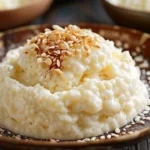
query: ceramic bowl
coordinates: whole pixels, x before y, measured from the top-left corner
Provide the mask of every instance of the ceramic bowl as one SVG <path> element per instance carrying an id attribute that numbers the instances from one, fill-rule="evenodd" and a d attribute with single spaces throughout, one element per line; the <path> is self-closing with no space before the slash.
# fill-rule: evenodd
<path id="1" fill-rule="evenodd" d="M 35 18 L 39 16 L 45 12 L 49 7 L 53 0 L 34 0 L 31 2 L 29 2 L 29 4 L 13 9 L 6 9 L 0 10 L 0 30 L 8 29 L 11 28 L 27 23 L 31 21 Z"/>
<path id="2" fill-rule="evenodd" d="M 0 146 L 7 149 L 12 150 L 16 149 L 19 150 L 47 150 L 52 148 L 57 150 L 64 149 L 79 149 L 84 147 L 86 149 L 98 150 L 102 149 L 103 150 L 109 148 L 116 148 L 123 147 L 127 145 L 134 144 L 146 138 L 150 137 L 150 117 L 150 112 L 148 111 L 144 114 L 147 119 L 141 121 L 141 123 L 135 124 L 131 122 L 126 126 L 121 128 L 119 133 L 114 137 L 114 131 L 106 134 L 97 136 L 97 137 L 72 141 L 60 141 L 56 139 L 47 139 L 49 140 L 36 139 L 15 134 L 14 133 L 3 128 L 0 128 Z M 150 70 L 149 64 L 144 64 L 145 62 L 149 63 L 150 57 L 150 35 L 136 30 L 133 30 L 116 26 L 112 26 L 96 24 L 80 24 L 79 26 L 83 28 L 90 28 L 95 32 L 101 35 L 106 39 L 113 40 L 117 47 L 121 47 L 125 50 L 129 49 L 131 54 L 136 62 L 136 65 L 140 67 L 141 71 L 141 78 L 147 85 L 149 89 L 150 86 L 150 82 L 148 82 L 149 78 L 150 78 L 150 74 L 146 73 Z M 42 31 L 46 28 L 51 28 L 51 25 L 44 25 L 40 26 L 30 26 L 17 29 L 8 31 L 0 34 L 0 62 L 4 57 L 8 50 L 12 49 L 24 44 L 28 38 L 30 38 Z M 137 56 L 143 56 L 144 59 L 141 61 L 136 61 Z M 111 139 L 110 137 L 111 134 Z"/>
<path id="3" fill-rule="evenodd" d="M 129 27 L 139 29 L 145 31 L 150 32 L 150 10 L 148 11 L 141 11 L 137 10 L 124 7 L 111 4 L 108 0 L 100 0 L 103 4 L 106 11 L 109 15 L 116 23 L 120 25 Z"/>

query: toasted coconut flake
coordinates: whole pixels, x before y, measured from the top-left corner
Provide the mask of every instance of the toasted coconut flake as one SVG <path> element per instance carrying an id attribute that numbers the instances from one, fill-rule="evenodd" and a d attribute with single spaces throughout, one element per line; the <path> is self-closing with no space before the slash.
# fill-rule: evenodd
<path id="1" fill-rule="evenodd" d="M 72 41 L 76 41 L 77 40 L 75 36 L 70 36 L 70 38 Z"/>
<path id="2" fill-rule="evenodd" d="M 42 44 L 47 44 L 47 39 L 43 39 Z"/>
<path id="3" fill-rule="evenodd" d="M 55 50 L 54 53 L 56 54 L 60 54 L 61 53 L 60 50 Z"/>
<path id="4" fill-rule="evenodd" d="M 38 58 L 37 61 L 39 63 L 43 62 L 42 61 L 42 58 Z"/>
<path id="5" fill-rule="evenodd" d="M 41 55 L 42 57 L 46 57 L 46 53 L 42 53 Z"/>
<path id="6" fill-rule="evenodd" d="M 47 58 L 46 61 L 47 64 L 50 65 L 52 64 L 52 60 L 49 58 Z"/>
<path id="7" fill-rule="evenodd" d="M 49 46 L 46 46 L 44 50 L 44 52 L 48 52 L 49 48 L 50 50 Z"/>
<path id="8" fill-rule="evenodd" d="M 57 60 L 57 66 L 60 67 L 60 62 L 61 61 Z"/>
<path id="9" fill-rule="evenodd" d="M 48 73 L 46 76 L 46 80 L 49 80 L 50 79 L 50 75 Z"/>
<path id="10" fill-rule="evenodd" d="M 49 64 L 50 64 L 49 69 L 57 69 L 57 68 L 61 69 L 61 64 L 67 57 L 71 57 L 73 55 L 78 55 L 78 53 L 83 53 L 84 56 L 88 58 L 89 52 L 87 51 L 91 49 L 91 47 L 100 48 L 100 40 L 97 34 L 93 34 L 92 31 L 84 29 L 81 29 L 76 26 L 70 25 L 64 29 L 57 25 L 55 25 L 53 26 L 54 30 L 51 31 L 50 29 L 45 29 L 45 33 L 41 33 L 35 37 L 30 40 L 27 44 L 33 44 L 34 46 L 34 48 L 37 54 L 37 61 L 38 63 L 42 63 L 44 60 L 42 59 L 49 58 L 52 60 L 46 60 L 46 63 Z"/>
<path id="11" fill-rule="evenodd" d="M 49 46 L 49 49 L 53 49 L 57 47 L 55 46 Z"/>
<path id="12" fill-rule="evenodd" d="M 38 39 L 37 44 L 39 45 L 41 43 L 41 39 Z"/>
<path id="13" fill-rule="evenodd" d="M 57 25 L 53 25 L 52 27 L 54 28 L 52 29 L 59 30 L 63 31 L 64 29 L 61 27 Z"/>
<path id="14" fill-rule="evenodd" d="M 51 34 L 52 31 L 50 29 L 46 28 L 45 31 L 46 36 L 47 35 Z"/>
<path id="15" fill-rule="evenodd" d="M 63 42 L 65 43 L 62 43 L 61 48 L 64 49 L 69 49 L 69 46 L 67 42 Z"/>

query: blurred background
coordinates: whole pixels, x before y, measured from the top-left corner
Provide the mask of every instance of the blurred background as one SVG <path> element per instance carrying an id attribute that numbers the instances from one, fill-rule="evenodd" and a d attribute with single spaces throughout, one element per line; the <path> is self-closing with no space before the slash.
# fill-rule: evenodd
<path id="1" fill-rule="evenodd" d="M 81 23 L 85 22 L 94 23 L 112 24 L 114 23 L 110 17 L 107 14 L 104 9 L 100 0 L 54 0 L 53 4 L 52 5 L 48 11 L 42 16 L 36 20 L 32 22 L 32 24 L 47 23 L 53 24 L 74 23 Z"/>
<path id="2" fill-rule="evenodd" d="M 12 1 L 11 3 L 14 3 L 14 6 L 7 5 L 7 9 L 3 9 L 3 13 L 1 16 L 1 10 L 0 13 L 0 26 L 1 30 L 4 30 L 9 29 L 13 27 L 25 25 L 43 24 L 50 23 L 48 24 L 53 24 L 80 23 L 86 22 L 93 23 L 101 23 L 112 24 L 114 23 L 105 11 L 100 1 L 100 0 L 53 0 L 49 0 L 47 1 L 51 1 L 49 5 L 48 3 L 46 4 L 50 6 L 47 8 L 44 7 L 43 9 L 48 9 L 43 11 L 45 12 L 39 12 L 43 14 L 42 15 L 38 14 L 32 17 L 30 16 L 34 13 L 37 13 L 34 11 L 33 13 L 33 9 L 40 11 L 36 8 L 40 6 L 33 6 L 33 8 L 28 8 L 24 10 L 25 12 L 19 12 L 22 10 L 18 10 L 18 13 L 10 12 L 11 14 L 14 13 L 14 15 L 13 16 L 9 14 L 8 9 L 9 8 L 13 9 L 16 8 L 18 9 L 16 4 L 12 0 L 7 0 Z M 18 20 L 24 20 L 27 15 L 29 19 L 29 22 L 27 18 L 25 21 L 24 21 L 17 23 L 22 25 L 9 25 L 13 22 L 18 22 Z M 25 15 L 26 11 L 30 12 L 30 10 L 32 14 L 26 14 Z M 2 28 L 2 22 L 4 23 Z M 45 0 L 42 1 L 43 4 Z M 2 1 L 8 1 L 6 0 L 5 0 Z M 6 24 L 4 22 L 5 20 Z M 39 1 L 41 0 L 36 0 Z"/>
<path id="3" fill-rule="evenodd" d="M 117 24 L 128 27 L 139 29 L 150 33 L 150 0 L 93 0 L 0 0 L 0 30 L 3 31 L 11 28 L 28 25 L 41 24 L 47 24 L 45 23 L 54 24 L 63 24 L 88 23 L 114 24 Z"/>

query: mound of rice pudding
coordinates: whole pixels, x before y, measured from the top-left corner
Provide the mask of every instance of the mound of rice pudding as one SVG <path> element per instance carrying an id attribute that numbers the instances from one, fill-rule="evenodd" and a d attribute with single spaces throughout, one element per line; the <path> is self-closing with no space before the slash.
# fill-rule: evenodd
<path id="1" fill-rule="evenodd" d="M 103 39 L 100 35 L 92 32 L 91 30 L 83 29 L 73 25 L 63 28 L 55 25 L 53 30 L 46 29 L 45 33 L 41 33 L 27 42 L 24 46 L 8 52 L 6 57 L 0 65 L 0 125 L 16 133 L 27 136 L 38 138 L 49 138 L 64 139 L 78 139 L 88 137 L 96 136 L 120 127 L 126 124 L 130 121 L 148 105 L 148 93 L 145 86 L 140 79 L 140 73 L 128 51 L 122 52 L 122 50 L 115 47 L 114 42 Z"/>

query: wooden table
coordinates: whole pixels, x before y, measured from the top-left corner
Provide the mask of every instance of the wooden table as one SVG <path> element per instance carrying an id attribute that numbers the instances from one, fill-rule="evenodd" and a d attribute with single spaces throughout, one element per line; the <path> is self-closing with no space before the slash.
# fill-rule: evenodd
<path id="1" fill-rule="evenodd" d="M 54 2 L 50 9 L 42 16 L 32 22 L 31 24 L 41 24 L 45 23 L 54 24 L 62 24 L 66 23 L 73 24 L 86 22 L 91 23 L 111 24 L 115 24 L 106 13 L 100 2 L 100 0 L 54 0 Z M 150 150 L 150 139 L 149 139 L 135 145 L 123 148 L 122 150 Z"/>

